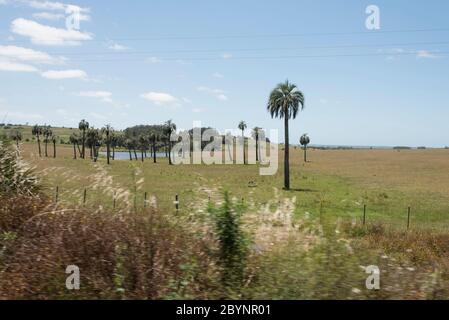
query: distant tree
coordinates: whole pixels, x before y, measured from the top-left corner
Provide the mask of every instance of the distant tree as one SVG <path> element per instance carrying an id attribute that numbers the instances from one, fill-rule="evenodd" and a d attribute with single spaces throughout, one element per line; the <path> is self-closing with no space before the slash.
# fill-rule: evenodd
<path id="1" fill-rule="evenodd" d="M 79 126 L 79 130 L 83 131 L 82 132 L 82 158 L 85 159 L 85 150 L 86 136 L 86 132 L 89 128 L 89 123 L 85 120 L 84 119 L 80 121 Z"/>
<path id="2" fill-rule="evenodd" d="M 144 162 L 144 154 L 146 151 L 147 146 L 148 142 L 147 136 L 145 134 L 141 134 L 139 137 L 139 145 L 141 152 L 141 161 Z"/>
<path id="3" fill-rule="evenodd" d="M 303 146 L 304 150 L 304 162 L 307 162 L 307 147 L 309 143 L 310 145 L 310 139 L 307 134 L 303 134 L 300 138 L 300 144 Z"/>
<path id="4" fill-rule="evenodd" d="M 302 92 L 298 90 L 297 85 L 291 84 L 288 80 L 279 84 L 271 91 L 267 107 L 268 112 L 271 114 L 272 118 L 284 118 L 285 141 L 284 164 L 284 185 L 285 189 L 290 190 L 289 160 L 289 119 L 295 119 L 299 110 L 303 110 L 305 100 Z"/>
<path id="5" fill-rule="evenodd" d="M 111 134 L 110 142 L 111 140 L 112 154 L 112 160 L 115 160 L 115 148 L 118 146 L 119 142 L 119 136 L 113 132 Z"/>
<path id="6" fill-rule="evenodd" d="M 58 137 L 54 135 L 52 135 L 51 138 L 53 145 L 53 157 L 56 158 L 56 144 Z"/>
<path id="7" fill-rule="evenodd" d="M 256 142 L 256 162 L 260 161 L 260 152 L 259 139 L 261 134 L 262 128 L 258 127 L 254 127 L 256 128 L 253 128 L 252 135 Z"/>
<path id="8" fill-rule="evenodd" d="M 131 151 L 133 147 L 133 144 L 132 139 L 128 138 L 124 141 L 125 146 L 128 150 L 129 152 L 129 156 L 131 162 L 133 160 Z"/>
<path id="9" fill-rule="evenodd" d="M 50 126 L 44 126 L 43 133 L 44 137 L 45 149 L 45 157 L 48 157 L 48 149 L 47 151 L 48 141 L 49 143 L 53 134 Z"/>
<path id="10" fill-rule="evenodd" d="M 10 133 L 10 135 L 11 139 L 16 142 L 17 149 L 18 147 L 19 149 L 19 142 L 22 141 L 22 135 L 21 131 L 17 130 L 15 130 Z"/>
<path id="11" fill-rule="evenodd" d="M 243 150 L 244 164 L 246 164 L 245 146 L 245 141 L 244 130 L 248 129 L 247 128 L 247 124 L 243 121 L 241 121 L 238 126 L 238 127 L 242 132 L 243 146 Z"/>
<path id="12" fill-rule="evenodd" d="M 42 157 L 41 147 L 40 142 L 40 136 L 42 135 L 43 131 L 41 126 L 37 125 L 35 125 L 32 130 L 32 135 L 36 137 L 38 144 L 39 156 Z"/>
<path id="13" fill-rule="evenodd" d="M 72 133 L 70 137 L 69 136 L 69 141 L 73 146 L 74 159 L 76 160 L 77 158 L 76 148 L 78 143 L 79 139 L 78 135 L 76 133 Z"/>
<path id="14" fill-rule="evenodd" d="M 112 127 L 108 124 L 102 129 L 102 133 L 104 133 L 106 137 L 106 140 L 105 140 L 107 148 L 107 163 L 109 166 L 110 162 L 110 153 L 111 139 L 111 135 L 113 131 Z"/>
<path id="15" fill-rule="evenodd" d="M 159 135 L 155 132 L 151 132 L 150 135 L 150 140 L 152 145 L 153 161 L 155 163 L 157 163 L 156 150 L 156 145 L 159 139 Z"/>
<path id="16" fill-rule="evenodd" d="M 172 120 L 168 120 L 165 124 L 165 134 L 168 141 L 168 148 L 169 164 L 172 165 L 171 152 L 172 148 L 172 144 L 170 138 L 171 136 L 176 130 L 177 129 L 176 124 L 173 123 Z"/>

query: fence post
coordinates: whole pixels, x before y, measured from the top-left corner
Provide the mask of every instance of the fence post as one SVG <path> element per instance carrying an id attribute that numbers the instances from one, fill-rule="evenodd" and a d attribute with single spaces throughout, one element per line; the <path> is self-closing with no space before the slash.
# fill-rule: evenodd
<path id="1" fill-rule="evenodd" d="M 59 186 L 56 186 L 55 201 L 55 203 L 58 203 L 59 195 Z"/>
<path id="2" fill-rule="evenodd" d="M 179 196 L 180 195 L 176 194 L 174 203 L 175 205 L 176 210 L 178 213 L 179 209 Z"/>
<path id="3" fill-rule="evenodd" d="M 144 208 L 148 207 L 147 206 L 147 192 L 145 192 L 144 195 Z"/>
<path id="4" fill-rule="evenodd" d="M 411 207 L 408 207 L 408 211 L 407 224 L 407 230 L 409 230 L 410 226 L 411 209 Z"/>
<path id="5" fill-rule="evenodd" d="M 366 222 L 366 204 L 364 205 L 363 214 L 363 226 L 365 226 Z"/>

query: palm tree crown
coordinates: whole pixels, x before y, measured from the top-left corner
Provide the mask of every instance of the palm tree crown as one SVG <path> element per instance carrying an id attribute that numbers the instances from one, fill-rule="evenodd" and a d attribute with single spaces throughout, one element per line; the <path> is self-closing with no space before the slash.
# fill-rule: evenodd
<path id="1" fill-rule="evenodd" d="M 289 119 L 293 118 L 294 119 L 296 118 L 298 111 L 303 110 L 305 101 L 303 93 L 299 91 L 296 85 L 291 83 L 287 80 L 283 83 L 279 83 L 273 91 L 271 92 L 267 108 L 273 118 L 282 118 L 286 117 Z"/>
<path id="2" fill-rule="evenodd" d="M 268 112 L 271 114 L 272 118 L 284 118 L 285 138 L 284 167 L 284 189 L 290 189 L 289 166 L 289 119 L 295 119 L 299 111 L 304 109 L 304 96 L 302 92 L 298 90 L 297 86 L 286 80 L 286 81 L 277 85 L 272 91 L 269 97 L 267 108 Z"/>

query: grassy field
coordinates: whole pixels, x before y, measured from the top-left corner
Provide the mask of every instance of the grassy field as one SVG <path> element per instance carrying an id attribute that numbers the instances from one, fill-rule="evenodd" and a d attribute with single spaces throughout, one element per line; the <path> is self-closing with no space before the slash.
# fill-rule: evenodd
<path id="1" fill-rule="evenodd" d="M 0 136 L 4 135 L 9 136 L 10 132 L 20 131 L 22 134 L 22 139 L 25 143 L 25 141 L 34 141 L 35 138 L 32 135 L 32 126 L 22 125 L 10 125 L 6 126 L 0 126 Z M 70 128 L 56 127 L 52 127 L 53 134 L 59 138 L 58 144 L 61 140 L 67 142 L 70 136 L 73 132 L 79 132 L 79 129 Z"/>
<path id="2" fill-rule="evenodd" d="M 449 150 L 309 150 L 309 163 L 303 163 L 302 150 L 294 149 L 292 153 L 291 168 L 292 191 L 282 191 L 283 170 L 281 166 L 275 176 L 260 176 L 256 165 L 197 165 L 169 166 L 166 159 L 160 159 L 156 165 L 149 158 L 143 163 L 139 161 L 114 161 L 109 167 L 102 158 L 96 164 L 89 160 L 72 160 L 72 148 L 60 145 L 57 158 L 39 158 L 36 154 L 36 144 L 23 144 L 23 155 L 38 169 L 49 194 L 53 194 L 55 187 L 59 185 L 59 200 L 77 204 L 82 202 L 84 189 L 87 188 L 87 203 L 108 207 L 113 206 L 114 193 L 117 200 L 117 205 L 135 203 L 142 206 L 145 191 L 162 208 L 172 210 L 174 198 L 177 193 L 181 200 L 180 210 L 187 211 L 204 210 L 209 197 L 218 202 L 223 191 L 228 190 L 233 198 L 242 199 L 256 213 L 268 204 L 274 211 L 284 199 L 295 199 L 295 216 L 300 218 L 306 215 L 336 219 L 341 218 L 358 221 L 362 218 L 363 205 L 367 204 L 367 221 L 381 221 L 400 227 L 406 227 L 407 207 L 412 207 L 412 228 L 447 228 L 449 224 Z M 279 200 L 273 203 L 276 193 Z"/>
<path id="3" fill-rule="evenodd" d="M 201 299 L 449 299 L 449 275 L 449 174 L 448 150 L 309 150 L 309 163 L 304 163 L 301 149 L 292 150 L 291 165 L 292 191 L 283 191 L 283 168 L 274 176 L 260 176 L 257 165 L 197 165 L 169 166 L 167 159 L 141 161 L 117 160 L 108 166 L 102 157 L 95 163 L 90 160 L 73 160 L 71 146 L 59 146 L 57 159 L 37 157 L 37 145 L 24 143 L 20 147 L 24 158 L 35 167 L 35 171 L 42 181 L 43 190 L 51 199 L 4 197 L 0 212 L 0 223 L 3 228 L 0 239 L 0 268 L 5 274 L 0 280 L 0 290 L 5 298 L 28 298 Z M 228 212 L 242 214 L 236 223 L 224 222 L 227 232 L 241 230 L 239 244 L 238 264 L 226 265 L 220 256 L 222 246 L 219 220 Z M 75 262 L 84 272 L 83 289 L 69 294 L 65 288 L 65 267 Z M 381 274 L 381 290 L 367 290 L 366 285 L 366 268 L 371 265 L 378 266 Z M 407 230 L 407 209 L 411 206 L 411 230 Z M 367 205 L 367 224 L 362 226 L 363 205 Z M 179 212 L 174 208 L 175 195 L 179 195 Z M 148 195 L 147 209 L 143 209 L 145 191 Z M 230 201 L 224 201 L 224 191 L 229 191 Z M 59 189 L 58 200 L 55 204 L 56 185 Z M 88 197 L 83 205 L 84 189 Z M 232 275 L 232 282 L 222 275 Z"/>

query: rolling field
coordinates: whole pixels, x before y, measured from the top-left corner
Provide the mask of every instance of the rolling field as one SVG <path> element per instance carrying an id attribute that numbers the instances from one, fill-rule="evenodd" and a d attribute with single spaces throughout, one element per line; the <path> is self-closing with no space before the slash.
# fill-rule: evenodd
<path id="1" fill-rule="evenodd" d="M 118 205 L 143 205 L 144 192 L 148 192 L 148 198 L 164 209 L 174 210 L 173 202 L 177 193 L 180 198 L 180 211 L 191 213 L 205 211 L 210 196 L 212 201 L 219 202 L 225 190 L 229 191 L 232 197 L 247 204 L 252 212 L 258 212 L 267 205 L 274 211 L 284 199 L 295 200 L 295 217 L 300 218 L 305 215 L 319 218 L 361 220 L 364 204 L 367 204 L 367 221 L 379 221 L 403 228 L 407 224 L 407 207 L 411 207 L 411 224 L 413 228 L 431 228 L 446 229 L 449 225 L 449 150 L 308 150 L 309 163 L 304 164 L 302 150 L 294 149 L 291 156 L 292 191 L 282 191 L 283 171 L 281 166 L 275 176 L 260 176 L 256 165 L 197 165 L 169 166 L 167 159 L 158 159 L 157 165 L 147 158 L 144 163 L 140 161 L 115 160 L 109 167 L 102 157 L 96 164 L 89 160 L 73 160 L 71 146 L 58 146 L 58 158 L 37 158 L 35 144 L 23 144 L 23 156 L 35 166 L 47 188 L 46 192 L 53 196 L 55 187 L 59 185 L 59 201 L 80 205 L 83 201 L 83 191 L 87 189 L 87 204 L 112 208 L 114 196 Z M 280 164 L 283 156 L 280 152 Z"/>

